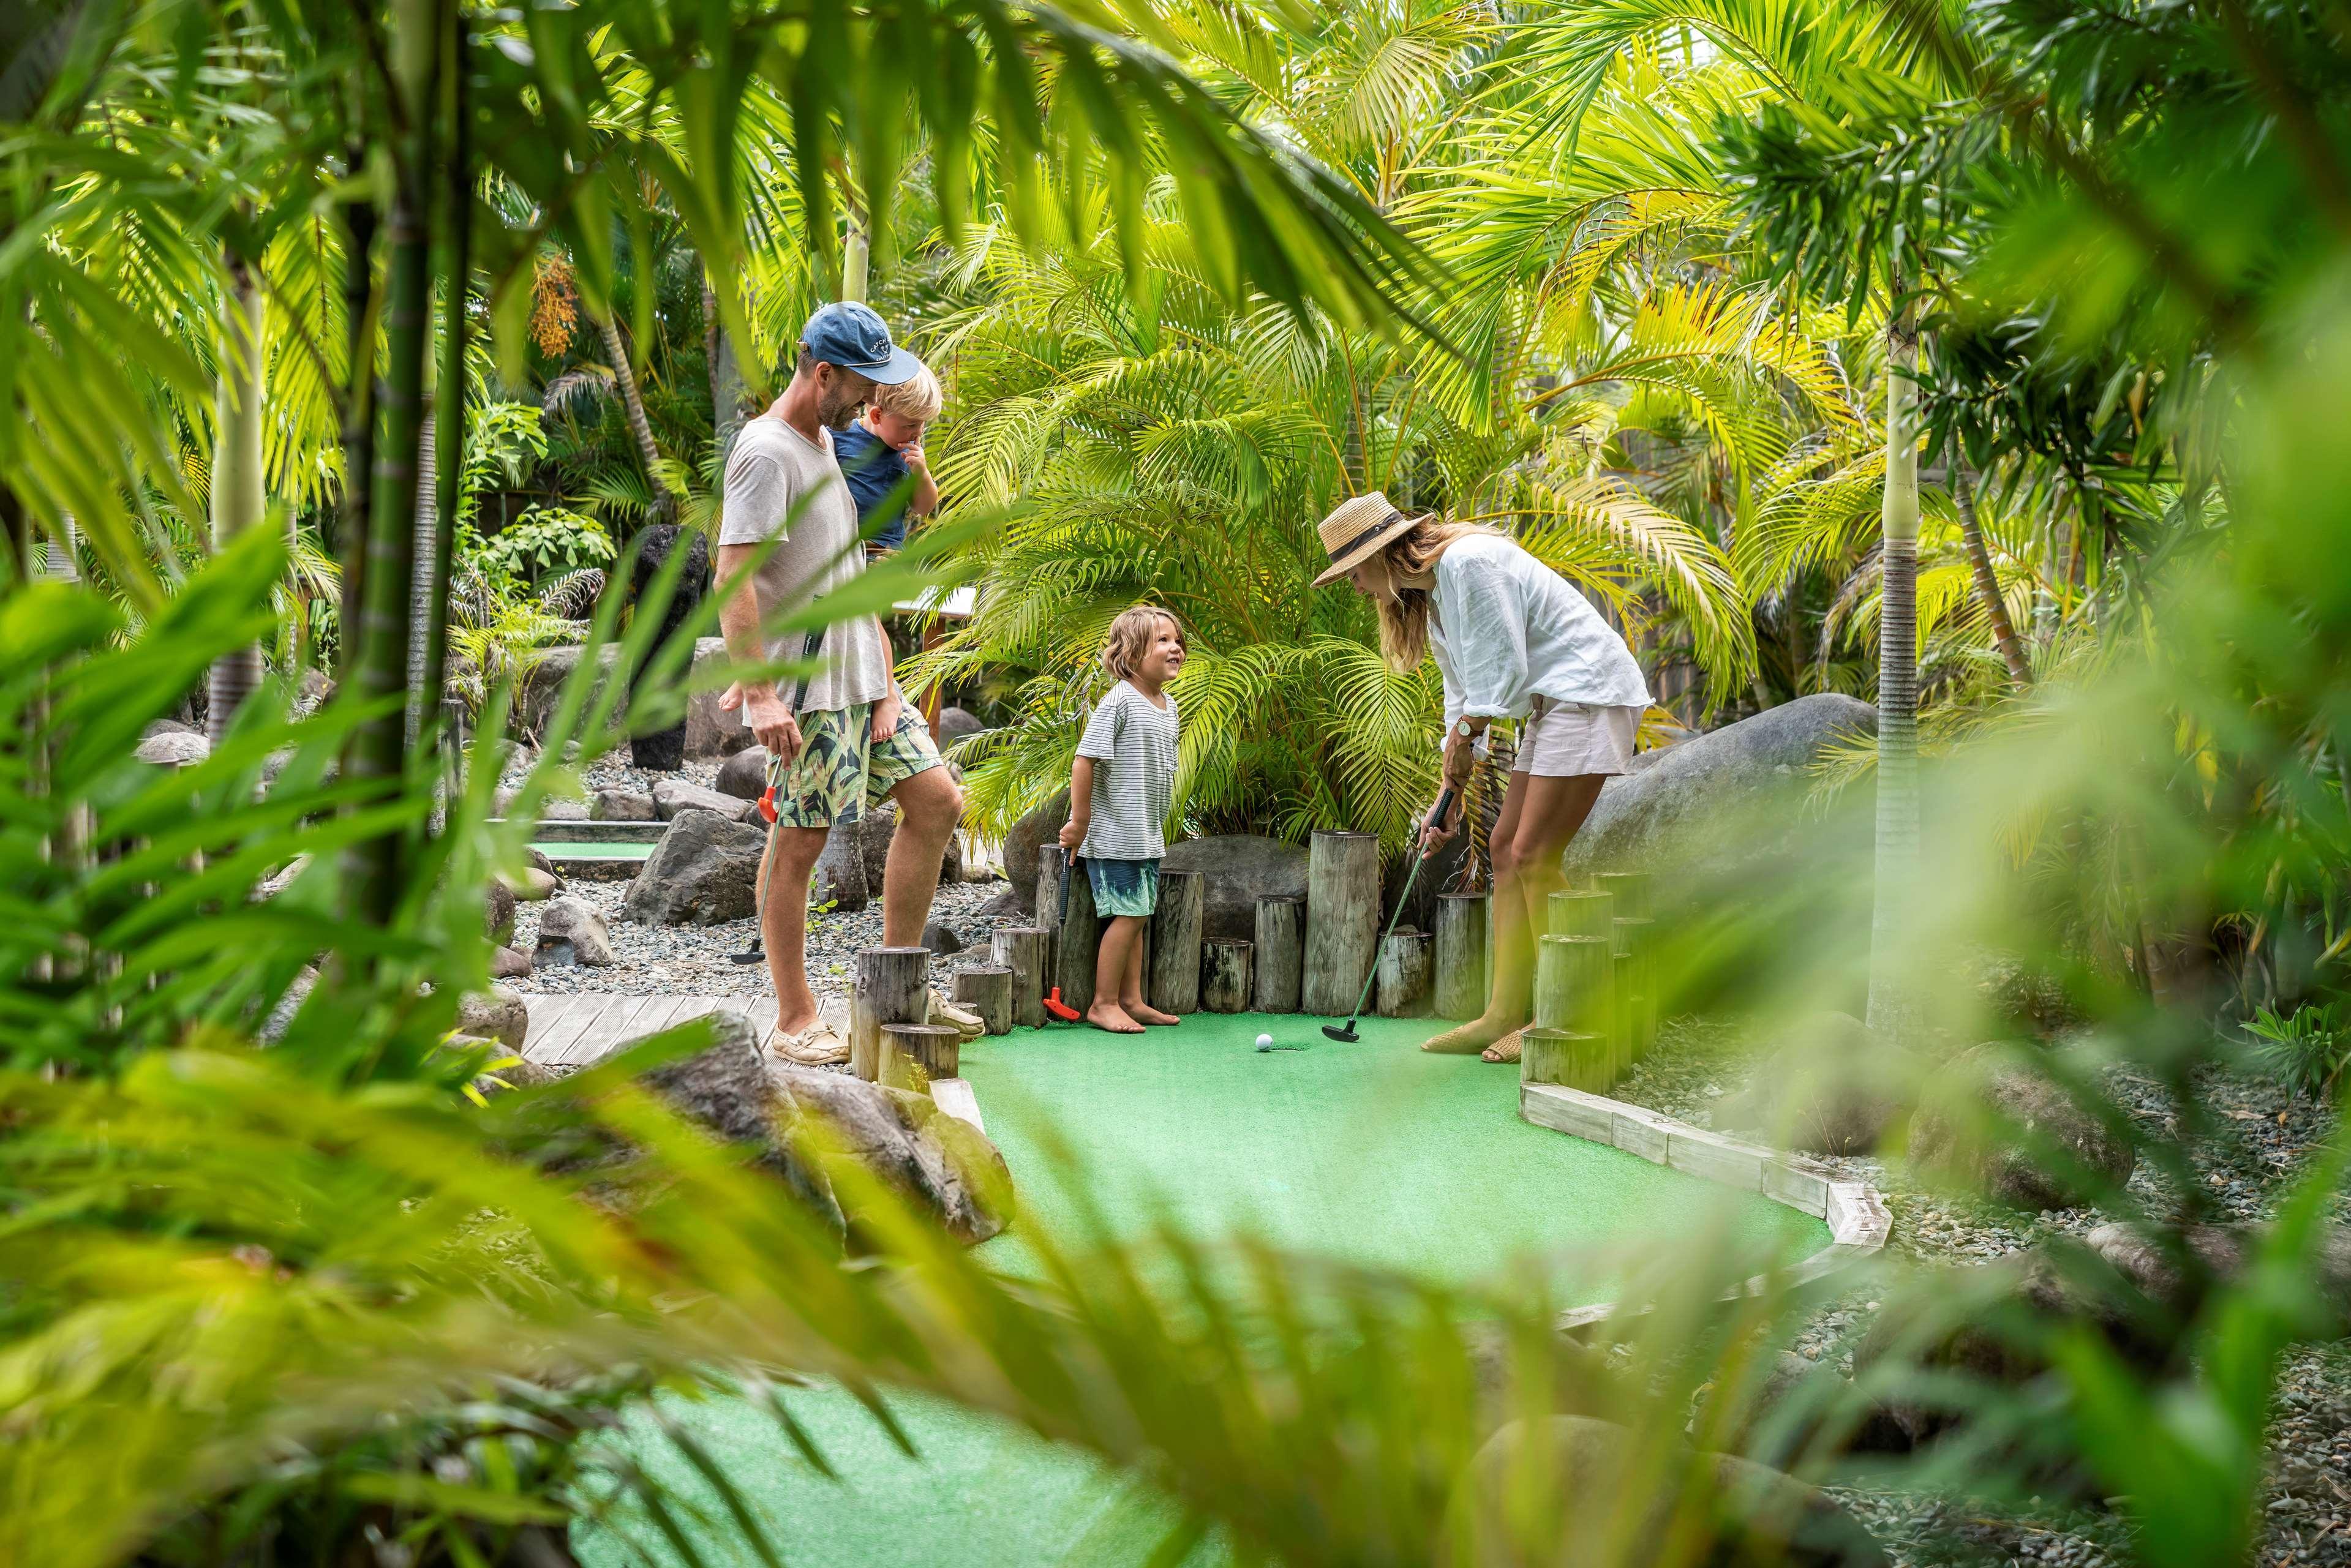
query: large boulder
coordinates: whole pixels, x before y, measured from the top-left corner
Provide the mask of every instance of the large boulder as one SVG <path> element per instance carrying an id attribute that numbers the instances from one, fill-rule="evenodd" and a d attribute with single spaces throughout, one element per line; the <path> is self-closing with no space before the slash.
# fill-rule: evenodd
<path id="1" fill-rule="evenodd" d="M 844 1074 L 771 1064 L 770 1077 L 786 1092 L 799 1115 L 820 1118 L 825 1135 L 815 1146 L 838 1150 L 830 1159 L 853 1159 L 935 1215 L 950 1234 L 970 1245 L 1001 1233 L 1013 1217 L 1013 1190 L 1008 1170 L 997 1148 L 977 1129 L 940 1111 L 928 1095 L 882 1086 Z M 853 1236 L 860 1218 L 852 1205 L 849 1215 Z"/>
<path id="2" fill-rule="evenodd" d="M 784 1180 L 837 1236 L 845 1234 L 845 1221 L 831 1184 L 820 1164 L 797 1151 L 788 1134 L 799 1107 L 771 1074 L 753 1022 L 738 1010 L 722 1009 L 707 1016 L 714 1043 L 701 1052 L 648 1072 L 645 1081 L 684 1115 L 709 1129 L 730 1147 L 756 1149 L 755 1162 Z M 647 1036 L 623 1043 L 622 1051 L 642 1042 Z"/>
<path id="3" fill-rule="evenodd" d="M 1840 694 L 1822 694 L 1802 698 L 1643 758 L 1656 757 L 1633 772 L 1606 781 L 1591 813 L 1563 854 L 1562 863 L 1571 875 L 1606 869 L 1691 876 L 1734 873 L 1795 854 L 1813 822 L 1795 804 L 1810 786 L 1805 772 L 1833 743 L 1855 736 L 1875 736 L 1876 714 L 1870 705 Z"/>
<path id="4" fill-rule="evenodd" d="M 516 703 L 516 719 L 526 737 L 536 740 L 541 737 L 562 700 L 564 686 L 580 671 L 586 651 L 582 645 L 560 645 L 537 651 L 518 680 Z M 616 667 L 620 653 L 619 644 L 607 643 L 599 649 L 598 667 L 607 675 Z"/>
<path id="5" fill-rule="evenodd" d="M 485 893 L 485 933 L 496 942 L 504 943 L 511 938 L 517 914 L 517 899 L 513 891 L 502 882 L 494 878 L 486 883 Z"/>
<path id="6" fill-rule="evenodd" d="M 672 821 L 684 810 L 695 809 L 708 810 L 736 821 L 747 821 L 756 802 L 683 779 L 665 779 L 656 781 L 651 793 L 655 812 L 662 821 Z"/>
<path id="7" fill-rule="evenodd" d="M 508 979 L 528 977 L 533 972 L 533 959 L 531 955 L 505 945 L 493 946 L 489 967 L 493 979 Z"/>
<path id="8" fill-rule="evenodd" d="M 739 708 L 728 711 L 718 706 L 726 686 L 723 683 L 693 691 L 688 697 L 684 729 L 684 755 L 690 758 L 705 760 L 732 756 L 756 744 L 748 728 L 742 724 Z M 705 686 L 730 659 L 723 638 L 708 637 L 697 640 L 692 667 L 697 689 Z"/>
<path id="9" fill-rule="evenodd" d="M 527 1038 L 528 1023 L 527 1005 L 521 994 L 495 983 L 486 992 L 468 993 L 460 998 L 455 1029 L 458 1033 L 484 1040 L 495 1040 L 519 1053 Z"/>
<path id="10" fill-rule="evenodd" d="M 2101 1186 L 2126 1183 L 2135 1167 L 2136 1147 L 2044 1072 L 1999 1045 L 1988 1045 L 1965 1052 L 1928 1079 L 1912 1127 L 1910 1156 L 1917 1166 L 2012 1207 L 2031 1210 L 2067 1208 L 2096 1198 Z"/>
<path id="11" fill-rule="evenodd" d="M 657 640 L 632 684 L 632 699 L 662 644 L 679 635 L 711 585 L 710 536 L 704 529 L 658 521 L 640 531 L 630 546 L 630 591 L 632 601 L 642 601 L 674 555 L 684 555 L 662 612 Z M 690 748 L 690 714 L 661 728 L 632 736 L 631 762 L 640 768 L 667 771 L 681 768 Z"/>
<path id="12" fill-rule="evenodd" d="M 606 967 L 618 962 L 604 917 L 583 900 L 567 896 L 551 900 L 540 915 L 534 963 L 554 967 Z"/>
<path id="13" fill-rule="evenodd" d="M 1682 1541 L 1683 1561 L 1720 1568 L 1769 1564 L 1781 1568 L 1874 1568 L 1889 1561 L 1884 1551 L 1855 1518 L 1825 1494 L 1780 1471 L 1724 1453 L 1657 1456 L 1629 1428 L 1591 1416 L 1566 1415 L 1513 1423 L 1498 1431 L 1473 1459 L 1458 1502 L 1476 1524 L 1452 1537 L 1456 1544 L 1443 1560 L 1453 1568 L 1504 1568 L 1527 1562 L 1510 1522 L 1533 1475 L 1548 1475 L 1552 1484 L 1539 1492 L 1557 1508 L 1562 1531 L 1591 1530 L 1594 1521 L 1614 1521 L 1625 1508 L 1646 1502 L 1647 1518 L 1625 1539 L 1663 1541 L 1675 1522 L 1677 1496 L 1653 1483 L 1660 1477 L 1703 1478 L 1717 1500 L 1703 1542 Z M 1573 1563 L 1589 1555 L 1570 1546 L 1534 1560 Z"/>
<path id="14" fill-rule="evenodd" d="M 2111 1223 L 2093 1228 L 2085 1239 L 2088 1247 L 2139 1291 L 2176 1312 L 2186 1315 L 2200 1309 L 2210 1285 L 2239 1282 L 2265 1238 L 2260 1229 L 2240 1225 L 2195 1225 L 2159 1237 L 2129 1225 Z M 2315 1330 L 2332 1338 L 2351 1332 L 2351 1227 L 2325 1226 L 2318 1236 L 2305 1280 L 2313 1290 L 2322 1319 Z"/>
<path id="15" fill-rule="evenodd" d="M 876 895 L 883 886 L 884 867 L 900 817 L 895 804 L 885 802 L 863 813 L 855 822 L 866 885 Z M 963 868 L 960 840 L 951 834 L 944 852 L 938 879 L 942 883 L 961 881 Z"/>
<path id="16" fill-rule="evenodd" d="M 1170 845 L 1162 870 L 1204 873 L 1204 935 L 1247 940 L 1254 938 L 1256 901 L 1264 896 L 1302 897 L 1306 894 L 1309 850 L 1257 835 L 1221 835 L 1184 841 Z M 1029 865 L 1032 882 L 1036 867 L 1033 858 Z"/>
<path id="17" fill-rule="evenodd" d="M 1926 1068 L 1920 1057 L 1883 1038 L 1849 1015 L 1831 1012 L 1815 1015 L 1787 1030 L 1752 1071 L 1746 1091 L 1719 1105 L 1713 1120 L 1719 1127 L 1757 1130 L 1795 1150 L 1844 1155 L 1872 1152 L 1916 1101 Z"/>
<path id="18" fill-rule="evenodd" d="M 151 732 L 137 745 L 133 755 L 138 761 L 159 767 L 185 767 L 203 762 L 209 758 L 211 747 L 204 736 L 184 729 L 161 729 L 150 725 Z"/>
<path id="19" fill-rule="evenodd" d="M 620 910 L 621 918 L 643 924 L 709 925 L 748 917 L 755 913 L 757 873 L 768 836 L 760 828 L 731 821 L 715 812 L 688 809 L 673 821 L 624 894 Z"/>
<path id="20" fill-rule="evenodd" d="M 977 717 L 960 706 L 949 706 L 941 709 L 936 725 L 933 727 L 935 740 L 943 750 L 960 741 L 981 732 L 987 727 Z"/>
<path id="21" fill-rule="evenodd" d="M 1017 820 L 1003 839 L 1002 852 L 1007 878 L 1023 913 L 1035 915 L 1040 849 L 1053 841 L 1069 820 L 1069 795 L 1065 789 Z"/>
<path id="22" fill-rule="evenodd" d="M 769 755 L 766 747 L 755 744 L 728 756 L 719 767 L 714 786 L 718 792 L 747 801 L 757 801 L 764 790 Z"/>

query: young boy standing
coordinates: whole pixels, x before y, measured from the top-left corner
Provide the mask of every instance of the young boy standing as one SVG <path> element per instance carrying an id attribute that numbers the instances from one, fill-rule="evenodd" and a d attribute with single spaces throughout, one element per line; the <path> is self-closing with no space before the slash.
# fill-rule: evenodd
<path id="1" fill-rule="evenodd" d="M 1182 631 L 1170 612 L 1144 604 L 1121 613 L 1110 628 L 1102 655 L 1103 666 L 1119 680 L 1094 712 L 1081 740 L 1072 771 L 1071 819 L 1060 834 L 1060 843 L 1083 859 L 1097 911 L 1104 918 L 1090 1022 L 1113 1033 L 1141 1033 L 1144 1025 L 1174 1025 L 1179 1019 L 1148 1006 L 1144 994 L 1142 957 L 1144 925 L 1155 909 L 1160 861 L 1165 852 L 1162 827 L 1170 805 L 1177 759 L 1178 722 L 1176 701 L 1165 689 L 1183 667 L 1186 652 Z"/>
<path id="2" fill-rule="evenodd" d="M 938 506 L 939 491 L 930 473 L 921 444 L 927 424 L 937 416 L 943 405 L 943 392 L 933 372 L 918 363 L 912 377 L 902 384 L 876 386 L 862 415 L 834 435 L 835 453 L 853 499 L 869 559 L 902 548 L 910 517 L 925 516 Z M 902 508 L 893 509 L 877 531 L 873 521 L 893 490 L 911 474 L 916 486 Z"/>

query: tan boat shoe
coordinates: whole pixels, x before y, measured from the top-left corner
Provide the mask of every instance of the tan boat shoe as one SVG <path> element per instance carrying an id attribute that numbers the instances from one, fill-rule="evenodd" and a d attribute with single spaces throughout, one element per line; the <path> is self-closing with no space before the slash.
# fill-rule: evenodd
<path id="1" fill-rule="evenodd" d="M 768 1043 L 768 1051 L 778 1059 L 797 1065 L 815 1067 L 846 1064 L 851 1059 L 850 1046 L 841 1037 L 831 1023 L 821 1019 L 807 1030 L 795 1034 L 772 1033 Z"/>
<path id="2" fill-rule="evenodd" d="M 978 1039 L 985 1031 L 985 1023 L 979 1015 L 949 1001 L 935 988 L 928 991 L 928 1020 L 931 1024 L 951 1026 L 956 1029 L 966 1041 Z"/>

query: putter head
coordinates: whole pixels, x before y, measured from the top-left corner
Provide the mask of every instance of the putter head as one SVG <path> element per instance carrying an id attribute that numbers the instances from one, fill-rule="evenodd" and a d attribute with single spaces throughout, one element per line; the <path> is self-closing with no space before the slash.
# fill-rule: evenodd
<path id="1" fill-rule="evenodd" d="M 1061 1001 L 1058 986 L 1042 1002 L 1045 1010 L 1051 1016 L 1064 1021 L 1077 1021 L 1081 1016 L 1075 1009 Z"/>
<path id="2" fill-rule="evenodd" d="M 1359 1037 L 1351 1021 L 1347 1026 L 1323 1026 L 1322 1031 L 1326 1037 L 1335 1041 L 1353 1043 L 1358 1041 Z"/>
<path id="3" fill-rule="evenodd" d="M 728 955 L 731 963 L 746 966 L 764 962 L 764 954 L 757 949 L 736 953 Z"/>

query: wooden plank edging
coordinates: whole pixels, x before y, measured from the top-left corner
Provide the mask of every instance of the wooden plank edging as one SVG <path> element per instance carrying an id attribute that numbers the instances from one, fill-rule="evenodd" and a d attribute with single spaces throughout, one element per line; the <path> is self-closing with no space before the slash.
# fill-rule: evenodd
<path id="1" fill-rule="evenodd" d="M 1558 1085 L 1523 1082 L 1520 1099 L 1521 1119 L 1547 1129 L 1619 1149 L 1695 1176 L 1760 1196 L 1825 1221 L 1832 1243 L 1786 1270 L 1749 1278 L 1733 1293 L 1735 1297 L 1760 1294 L 1776 1283 L 1782 1288 L 1809 1283 L 1882 1250 L 1890 1235 L 1890 1214 L 1882 1195 L 1865 1182 L 1843 1179 L 1818 1163 L 1687 1124 L 1645 1107 Z M 1616 1315 L 1616 1303 L 1604 1303 L 1561 1314 L 1562 1329 L 1582 1329 Z"/>

